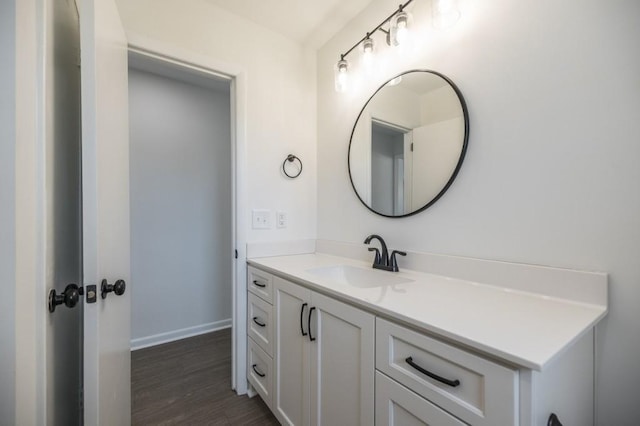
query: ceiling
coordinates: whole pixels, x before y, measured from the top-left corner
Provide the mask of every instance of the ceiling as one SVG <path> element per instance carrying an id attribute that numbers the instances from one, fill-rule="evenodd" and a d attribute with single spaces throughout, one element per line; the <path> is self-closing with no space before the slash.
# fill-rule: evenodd
<path id="1" fill-rule="evenodd" d="M 303 45 L 313 48 L 320 48 L 344 26 L 369 4 L 373 0 L 215 0 L 205 0 L 208 2 L 228 11 L 267 28 Z"/>

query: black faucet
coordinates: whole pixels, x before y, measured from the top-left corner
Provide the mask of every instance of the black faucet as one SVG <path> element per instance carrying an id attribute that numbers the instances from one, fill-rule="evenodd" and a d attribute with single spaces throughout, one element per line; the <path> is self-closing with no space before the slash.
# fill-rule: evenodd
<path id="1" fill-rule="evenodd" d="M 406 252 L 394 250 L 392 251 L 391 256 L 389 256 L 386 244 L 382 237 L 374 234 L 369 236 L 364 240 L 364 244 L 369 244 L 373 239 L 377 239 L 381 245 L 381 251 L 374 247 L 367 248 L 370 251 L 375 251 L 375 258 L 372 267 L 378 269 L 389 271 L 398 272 L 399 270 L 396 258 L 396 254 L 399 255 L 406 256 Z"/>

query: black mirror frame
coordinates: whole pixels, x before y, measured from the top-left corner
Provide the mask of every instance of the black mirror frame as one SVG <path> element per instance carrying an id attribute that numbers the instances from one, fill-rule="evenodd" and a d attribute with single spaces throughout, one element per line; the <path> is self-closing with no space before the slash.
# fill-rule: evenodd
<path id="1" fill-rule="evenodd" d="M 350 181 L 355 194 L 362 204 L 374 213 L 384 217 L 396 219 L 411 216 L 421 212 L 425 210 L 439 200 L 449 188 L 455 179 L 461 167 L 466 154 L 469 136 L 469 118 L 467 106 L 463 96 L 459 89 L 452 80 L 440 73 L 432 70 L 420 69 L 412 69 L 397 75 L 391 78 L 381 85 L 371 96 L 363 106 L 355 122 L 351 133 L 348 150 L 347 165 Z M 401 215 L 388 215 L 378 212 L 368 205 L 364 201 L 360 196 L 355 186 L 351 172 L 350 165 L 351 145 L 357 124 L 365 109 L 370 102 L 380 90 L 386 86 L 390 81 L 398 77 L 415 72 L 423 72 L 432 74 L 438 76 L 446 81 L 452 88 L 456 94 L 460 102 L 462 108 L 464 120 L 464 139 L 462 148 L 458 162 L 451 176 L 441 191 L 430 201 L 422 207 L 409 213 Z"/>

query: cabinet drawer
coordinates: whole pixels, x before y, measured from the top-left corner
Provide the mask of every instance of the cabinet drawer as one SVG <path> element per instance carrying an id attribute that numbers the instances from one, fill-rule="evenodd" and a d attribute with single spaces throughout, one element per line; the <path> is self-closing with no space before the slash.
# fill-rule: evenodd
<path id="1" fill-rule="evenodd" d="M 426 426 L 430 425 L 447 426 L 466 426 L 467 424 L 459 420 L 400 384 L 381 373 L 376 371 L 375 394 L 376 401 L 375 426 Z"/>
<path id="2" fill-rule="evenodd" d="M 248 334 L 268 355 L 273 356 L 273 327 L 272 318 L 273 306 L 250 292 L 248 295 L 248 316 L 247 320 L 248 328 Z"/>
<path id="3" fill-rule="evenodd" d="M 437 340 L 382 319 L 378 318 L 376 322 L 376 368 L 405 386 L 466 422 L 480 426 L 511 425 L 517 424 L 518 414 L 517 406 L 518 396 L 518 372 Z"/>
<path id="4" fill-rule="evenodd" d="M 249 291 L 255 294 L 267 302 L 272 303 L 273 301 L 273 276 L 266 272 L 260 270 L 251 266 L 248 266 L 248 280 L 247 287 Z"/>
<path id="5" fill-rule="evenodd" d="M 273 387 L 273 359 L 268 355 L 250 338 L 248 338 L 248 358 L 247 373 L 248 381 L 250 382 L 266 404 L 271 408 L 272 407 Z"/>

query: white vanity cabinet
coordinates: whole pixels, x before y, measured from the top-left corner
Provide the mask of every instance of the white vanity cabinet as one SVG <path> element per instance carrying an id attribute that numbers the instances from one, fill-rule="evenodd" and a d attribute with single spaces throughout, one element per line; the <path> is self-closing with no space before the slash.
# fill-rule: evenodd
<path id="1" fill-rule="evenodd" d="M 377 289 L 344 291 L 344 299 L 339 286 L 327 281 L 316 284 L 305 272 L 282 273 L 284 277 L 299 277 L 300 284 L 281 278 L 278 272 L 290 266 L 288 257 L 286 265 L 271 269 L 275 275 L 249 266 L 249 363 L 247 367 L 249 380 L 283 425 L 344 425 L 409 426 L 414 425 L 545 426 L 551 413 L 556 413 L 564 425 L 594 425 L 594 326 L 586 326 L 580 334 L 575 334 L 553 358 L 542 364 L 474 348 L 470 344 L 427 329 L 410 321 L 421 312 L 411 310 L 423 289 L 417 285 L 410 287 L 414 295 L 399 291 L 388 296 L 401 302 L 393 310 L 380 308 L 359 294 L 376 296 Z M 507 331 L 512 330 L 505 345 L 504 336 L 484 327 L 485 323 L 500 327 L 495 318 L 473 317 L 481 336 L 504 347 L 528 347 L 534 354 L 547 351 L 546 343 L 559 338 L 555 327 L 536 328 L 540 333 L 525 333 L 537 316 L 520 317 L 527 321 L 508 321 L 515 313 L 512 309 L 509 317 L 502 316 Z M 570 312 L 574 321 L 581 316 L 596 318 L 599 310 L 592 307 L 524 296 L 482 288 L 502 301 L 506 297 L 537 314 L 551 316 L 567 322 L 563 314 Z M 314 258 L 309 257 L 303 271 L 313 270 Z M 531 310 L 532 305 L 543 305 L 544 309 Z M 456 322 L 459 316 L 450 316 L 449 322 Z M 327 294 L 333 295 L 350 303 L 345 303 Z M 455 282 L 446 282 L 452 288 Z M 261 260 L 269 264 L 278 262 Z"/>
<path id="2" fill-rule="evenodd" d="M 371 314 L 330 298 L 288 281 L 274 277 L 274 347 L 275 375 L 273 411 L 281 423 L 287 425 L 372 425 L 374 421 L 374 339 L 375 317 Z"/>
<path id="3" fill-rule="evenodd" d="M 274 327 L 273 322 L 272 289 L 272 275 L 250 266 L 248 270 L 247 339 L 248 347 L 247 360 L 247 377 L 254 389 L 268 406 L 272 408 L 274 381 L 273 343 L 273 333 Z"/>

